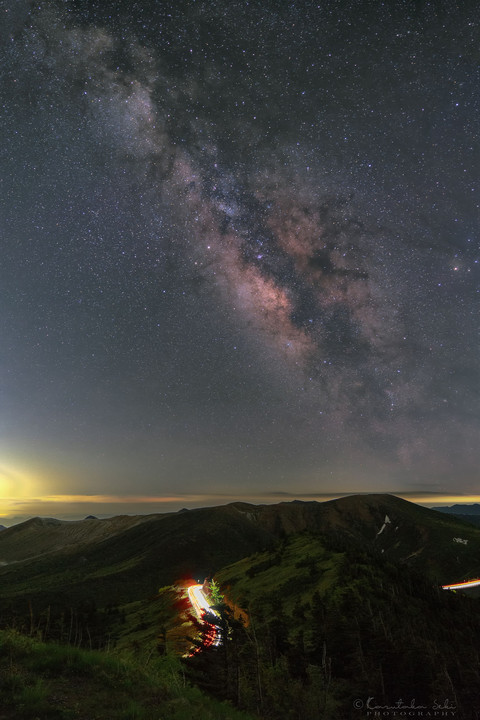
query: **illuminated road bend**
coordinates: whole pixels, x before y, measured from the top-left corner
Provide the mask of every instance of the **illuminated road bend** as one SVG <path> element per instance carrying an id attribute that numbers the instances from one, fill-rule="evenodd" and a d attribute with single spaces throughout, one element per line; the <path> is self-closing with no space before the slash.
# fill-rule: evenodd
<path id="1" fill-rule="evenodd" d="M 218 616 L 218 612 L 212 608 L 202 588 L 201 584 L 195 585 L 188 588 L 188 594 L 191 603 L 199 620 L 203 621 L 203 614 L 207 612 Z M 218 629 L 216 629 L 215 636 L 212 644 L 216 646 L 220 644 L 221 640 L 221 635 Z"/>
<path id="2" fill-rule="evenodd" d="M 199 619 L 201 619 L 202 613 L 202 609 L 201 604 L 203 593 L 200 596 L 200 598 L 197 598 L 199 587 L 201 590 L 201 586 L 197 585 L 198 586 L 192 586 L 188 588 L 188 594 L 190 602 L 193 607 L 196 614 Z"/>
<path id="3" fill-rule="evenodd" d="M 197 585 L 194 585 L 188 588 L 188 592 L 189 598 L 191 603 L 194 608 L 198 618 L 201 619 L 204 612 L 212 612 L 216 614 L 214 610 L 212 610 L 209 602 L 203 591 L 201 583 Z"/>
<path id="4" fill-rule="evenodd" d="M 444 589 L 454 590 L 459 589 L 464 589 L 479 586 L 480 584 L 480 579 L 474 579 L 476 580 L 471 580 L 453 584 L 446 585 L 442 585 L 443 590 Z"/>

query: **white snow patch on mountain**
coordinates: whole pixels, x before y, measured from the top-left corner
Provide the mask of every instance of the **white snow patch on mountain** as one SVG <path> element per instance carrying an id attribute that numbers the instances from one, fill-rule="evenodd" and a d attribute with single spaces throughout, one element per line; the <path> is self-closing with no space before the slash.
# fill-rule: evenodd
<path id="1" fill-rule="evenodd" d="M 387 524 L 390 524 L 391 522 L 391 521 L 388 515 L 385 515 L 385 519 L 383 524 L 380 530 L 378 531 L 377 536 L 381 534 L 385 528 Z"/>

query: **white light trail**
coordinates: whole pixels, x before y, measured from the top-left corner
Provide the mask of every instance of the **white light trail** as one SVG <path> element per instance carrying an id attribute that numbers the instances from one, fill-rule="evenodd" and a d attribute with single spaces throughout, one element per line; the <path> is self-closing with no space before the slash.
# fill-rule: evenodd
<path id="1" fill-rule="evenodd" d="M 202 622 L 207 626 L 207 631 L 204 635 L 203 647 L 207 647 L 211 645 L 217 646 L 221 644 L 221 631 L 219 627 L 209 622 L 204 619 L 205 613 L 219 617 L 219 613 L 212 608 L 203 590 L 203 586 L 199 584 L 188 587 L 188 596 L 198 618 Z"/>
<path id="2" fill-rule="evenodd" d="M 465 589 L 478 586 L 480 585 L 480 579 L 476 579 L 453 584 L 446 585 L 442 585 L 442 588 L 452 590 L 461 589 Z"/>

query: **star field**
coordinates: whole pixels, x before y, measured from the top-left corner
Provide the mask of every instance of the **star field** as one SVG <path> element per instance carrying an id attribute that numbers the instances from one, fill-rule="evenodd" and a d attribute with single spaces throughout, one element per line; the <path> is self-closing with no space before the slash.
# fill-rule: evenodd
<path id="1" fill-rule="evenodd" d="M 388 490 L 475 493 L 479 462 L 479 102 L 479 12 L 447 3 L 297 2 L 100 2 L 72 0 L 64 2 L 6 2 L 1 4 L 0 223 L 3 249 L 0 265 L 0 464 L 6 496 L 82 495 L 248 494 Z"/>

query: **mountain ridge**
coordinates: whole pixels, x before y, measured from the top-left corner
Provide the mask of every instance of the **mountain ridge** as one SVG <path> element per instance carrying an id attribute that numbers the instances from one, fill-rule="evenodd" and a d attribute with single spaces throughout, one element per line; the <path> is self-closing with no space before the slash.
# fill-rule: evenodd
<path id="1" fill-rule="evenodd" d="M 100 520 L 58 521 L 36 517 L 0 533 L 0 575 L 6 588 L 0 592 L 0 600 L 26 594 L 43 595 L 46 603 L 58 586 L 67 595 L 82 597 L 97 594 L 106 603 L 115 595 L 127 602 L 154 592 L 156 587 L 173 583 L 180 577 L 206 577 L 224 566 L 256 552 L 273 547 L 285 537 L 307 531 L 324 535 L 336 544 L 350 543 L 372 547 L 396 563 L 411 563 L 440 582 L 453 582 L 479 571 L 477 559 L 480 554 L 480 531 L 445 513 L 439 513 L 389 494 L 350 495 L 325 502 L 283 502 L 273 505 L 256 505 L 240 502 L 183 512 L 137 516 L 124 515 Z M 455 543 L 455 537 L 467 542 Z"/>

